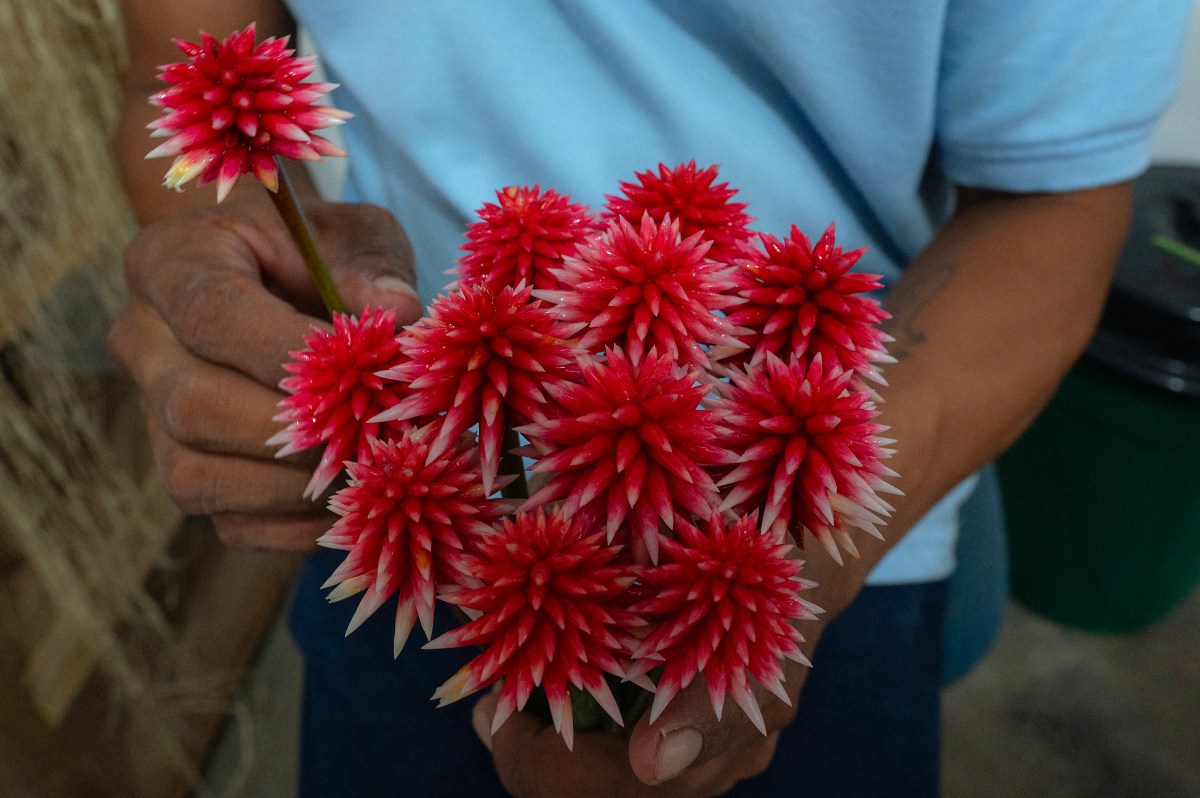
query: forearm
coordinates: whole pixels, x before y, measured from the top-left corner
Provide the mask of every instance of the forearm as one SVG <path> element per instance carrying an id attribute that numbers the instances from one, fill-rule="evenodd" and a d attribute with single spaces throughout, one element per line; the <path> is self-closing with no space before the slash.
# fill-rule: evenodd
<path id="1" fill-rule="evenodd" d="M 813 601 L 837 611 L 856 595 L 871 568 L 925 512 L 953 486 L 1003 451 L 1037 415 L 1088 341 L 1098 319 L 1129 216 L 1130 194 L 1127 183 L 1093 190 L 1052 195 L 1010 195 L 965 191 L 958 212 L 906 271 L 885 304 L 893 316 L 886 329 L 897 339 L 888 349 L 900 361 L 886 369 L 880 422 L 889 425 L 897 454 L 889 463 L 901 476 L 893 482 L 905 493 L 892 501 L 896 511 L 884 530 L 886 541 L 860 541 L 861 556 L 814 591 Z"/>

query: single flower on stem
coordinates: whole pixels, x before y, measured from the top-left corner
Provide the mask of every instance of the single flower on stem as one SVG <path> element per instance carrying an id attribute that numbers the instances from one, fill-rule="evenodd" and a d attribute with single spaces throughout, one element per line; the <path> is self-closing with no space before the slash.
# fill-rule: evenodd
<path id="1" fill-rule="evenodd" d="M 619 546 L 606 544 L 604 531 L 559 512 L 540 509 L 505 520 L 494 533 L 479 540 L 476 552 L 465 557 L 467 567 L 483 584 L 445 588 L 443 599 L 473 614 L 474 619 L 428 643 L 426 649 L 479 645 L 485 649 L 434 692 L 439 705 L 449 704 L 501 680 L 503 684 L 491 730 L 493 734 L 513 712 L 523 710 L 535 687 L 543 688 L 556 730 L 560 732 L 569 749 L 573 746 L 574 726 L 570 688 L 588 692 L 617 724 L 624 724 L 620 710 L 604 676 L 625 677 L 623 663 L 636 641 L 631 631 L 644 624 L 626 608 L 633 576 Z"/>
<path id="2" fill-rule="evenodd" d="M 702 674 L 705 679 L 716 718 L 721 719 L 726 694 L 732 697 L 760 732 L 767 734 L 763 716 L 749 682 L 751 676 L 787 704 L 791 703 L 784 686 L 783 658 L 809 665 L 798 645 L 805 640 L 793 622 L 814 619 L 820 610 L 797 595 L 814 584 L 798 577 L 803 561 L 790 556 L 793 548 L 769 532 L 760 532 L 754 516 L 743 516 L 730 526 L 716 514 L 709 523 L 698 527 L 681 520 L 676 529 L 676 539 L 663 538 L 661 564 L 639 569 L 638 592 L 645 596 L 631 608 L 653 624 L 650 632 L 638 643 L 629 675 L 634 677 L 662 667 L 649 719 L 652 724 L 675 695 Z"/>
<path id="3" fill-rule="evenodd" d="M 445 413 L 428 453 L 431 460 L 442 456 L 447 447 L 472 426 L 478 424 L 484 490 L 490 494 L 500 468 L 505 428 L 545 418 L 546 386 L 577 374 L 574 355 L 561 337 L 560 326 L 540 301 L 532 299 L 530 286 L 493 290 L 483 283 L 466 287 L 462 293 L 441 295 L 431 306 L 427 317 L 406 329 L 399 340 L 408 360 L 382 373 L 382 377 L 407 383 L 407 397 L 374 417 L 374 421 L 403 420 Z"/>
<path id="4" fill-rule="evenodd" d="M 567 333 L 580 337 L 579 349 L 595 354 L 610 346 L 622 347 L 635 365 L 652 346 L 675 361 L 698 368 L 708 368 L 709 359 L 704 346 L 718 346 L 732 351 L 742 346 L 735 337 L 736 328 L 720 314 L 742 302 L 728 292 L 733 288 L 733 268 L 705 257 L 711 244 L 699 233 L 681 239 L 678 221 L 668 216 L 660 224 L 645 214 L 636 226 L 620 217 L 613 220 L 604 233 L 580 247 L 576 256 L 566 258 L 561 268 L 550 270 L 566 287 L 556 291 L 534 291 L 535 295 L 554 304 L 552 312 L 567 324 Z"/>
<path id="5" fill-rule="evenodd" d="M 346 633 L 350 634 L 394 594 L 398 597 L 393 654 L 398 655 L 418 619 L 428 639 L 432 634 L 436 590 L 449 584 L 473 584 L 472 566 L 467 563 L 466 551 L 492 532 L 490 524 L 512 509 L 509 502 L 488 499 L 482 488 L 477 451 L 468 437 L 461 438 L 439 458 L 429 461 L 428 454 L 433 427 L 418 428 L 405 424 L 401 435 L 391 441 L 371 441 L 371 463 L 348 463 L 350 483 L 331 498 L 330 508 L 340 517 L 317 544 L 350 552 L 322 587 L 334 587 L 328 598 L 332 602 L 363 593 Z"/>
<path id="6" fill-rule="evenodd" d="M 287 424 L 286 428 L 267 441 L 268 446 L 282 446 L 275 456 L 283 457 L 324 444 L 324 453 L 303 495 L 315 499 L 321 495 L 342 470 L 344 461 L 355 459 L 368 464 L 372 462 L 372 441 L 388 434 L 387 425 L 371 419 L 397 403 L 404 394 L 403 385 L 381 379 L 376 372 L 397 367 L 404 359 L 395 334 L 395 311 L 368 309 L 360 317 L 334 314 L 332 331 L 315 327 L 305 339 L 306 348 L 290 353 L 293 360 L 283 366 L 292 375 L 281 380 L 280 387 L 290 395 L 280 401 L 281 412 L 272 419 Z"/>
<path id="7" fill-rule="evenodd" d="M 549 270 L 560 265 L 563 258 L 575 254 L 577 246 L 603 228 L 586 206 L 570 202 L 570 197 L 548 188 L 544 193 L 536 186 L 506 187 L 496 193 L 498 203 L 486 203 L 477 212 L 479 220 L 467 226 L 467 243 L 461 247 L 469 253 L 460 259 L 458 269 L 460 287 L 484 283 L 494 291 L 524 282 L 538 289 L 556 289 L 562 286 Z"/>
<path id="8" fill-rule="evenodd" d="M 550 475 L 546 485 L 529 499 L 523 510 L 562 499 L 567 516 L 591 512 L 605 521 L 610 541 L 622 529 L 628 530 L 636 551 L 657 562 L 660 523 L 673 528 L 677 515 L 709 518 L 720 501 L 716 486 L 706 469 L 729 462 L 727 453 L 713 444 L 717 434 L 717 412 L 699 406 L 709 387 L 698 381 L 697 374 L 678 365 L 652 347 L 638 364 L 619 349 L 608 349 L 603 359 L 581 357 L 582 382 L 561 383 L 547 389 L 559 409 L 558 415 L 519 428 L 536 450 L 533 472 Z"/>
<path id="9" fill-rule="evenodd" d="M 727 265 L 746 256 L 749 241 L 753 234 L 749 227 L 753 219 L 745 213 L 746 204 L 730 201 L 738 191 L 729 187 L 728 183 L 716 183 L 719 168 L 715 164 L 699 170 L 693 160 L 671 169 L 660 163 L 656 174 L 653 169 L 636 173 L 637 183 L 623 180 L 620 185 L 623 196 L 607 196 L 606 213 L 609 217 L 621 217 L 633 225 L 638 225 L 644 213 L 660 224 L 668 217 L 678 220 L 681 234 L 685 239 L 699 232 L 712 245 L 707 257 Z"/>
<path id="10" fill-rule="evenodd" d="M 188 60 L 161 66 L 159 78 L 171 85 L 149 99 L 165 113 L 149 124 L 154 136 L 170 136 L 145 157 L 175 157 L 163 181 L 167 187 L 177 189 L 194 178 L 200 184 L 216 181 L 218 203 L 224 199 L 242 174 L 253 174 L 268 191 L 298 247 L 329 313 L 345 311 L 319 255 L 310 229 L 280 158 L 314 161 L 324 156 L 345 156 L 344 151 L 313 131 L 343 124 L 350 114 L 318 103 L 336 84 L 306 81 L 315 68 L 315 56 L 297 57 L 287 38 L 269 38 L 255 45 L 255 23 L 221 40 L 202 32 L 200 43 L 174 40 Z"/>
<path id="11" fill-rule="evenodd" d="M 149 124 L 155 136 L 171 136 L 146 157 L 176 157 L 165 179 L 166 186 L 176 189 L 196 177 L 198 184 L 217 181 L 219 202 L 224 199 L 242 174 L 252 174 L 271 191 L 278 190 L 277 156 L 302 160 L 318 160 L 322 155 L 345 156 L 343 151 L 313 131 L 342 124 L 350 114 L 316 103 L 335 86 L 329 83 L 306 82 L 316 65 L 314 56 L 297 57 L 288 46 L 288 38 L 269 38 L 256 45 L 254 23 L 220 41 L 203 32 L 199 43 L 175 40 L 187 61 L 161 66 L 159 77 L 171 86 L 151 97 L 151 102 L 164 110 L 164 115 Z"/>
<path id="12" fill-rule="evenodd" d="M 730 322 L 748 332 L 740 338 L 749 348 L 726 361 L 729 365 L 744 362 L 758 365 L 768 352 L 786 361 L 796 358 L 811 360 L 819 354 L 827 366 L 839 366 L 883 385 L 884 381 L 874 364 L 894 362 L 886 353 L 884 344 L 891 339 L 876 326 L 889 317 L 877 300 L 863 294 L 882 288 L 879 276 L 849 271 L 865 250 L 845 252 L 835 244 L 835 229 L 831 223 L 815 245 L 794 225 L 789 236 L 782 241 L 768 234 L 759 234 L 764 249 L 751 248 L 752 256 L 735 275 L 737 293 L 746 303 L 730 312 Z"/>
<path id="13" fill-rule="evenodd" d="M 713 405 L 721 411 L 719 444 L 734 454 L 737 463 L 717 483 L 727 488 L 721 510 L 748 512 L 761 510 L 762 529 L 772 530 L 780 540 L 789 532 L 801 543 L 805 529 L 821 543 L 835 560 L 841 561 L 838 545 L 857 557 L 857 550 L 844 526 L 856 527 L 876 536 L 892 508 L 877 495 L 882 492 L 899 493 L 885 479 L 898 475 L 883 464 L 891 440 L 880 437 L 885 428 L 872 420 L 879 414 L 867 392 L 851 390 L 856 372 L 825 365 L 820 354 L 806 365 L 802 360 L 786 363 L 768 352 L 757 368 L 747 373 L 732 369 L 731 383 Z"/>

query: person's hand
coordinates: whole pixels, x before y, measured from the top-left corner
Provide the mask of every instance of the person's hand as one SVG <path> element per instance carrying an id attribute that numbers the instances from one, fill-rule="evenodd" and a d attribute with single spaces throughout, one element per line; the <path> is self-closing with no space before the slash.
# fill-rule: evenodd
<path id="1" fill-rule="evenodd" d="M 769 734 L 763 736 L 732 701 L 728 702 L 721 721 L 715 718 L 703 680 L 699 679 L 675 697 L 652 726 L 643 715 L 629 737 L 605 731 L 575 733 L 574 750 L 568 750 L 555 728 L 528 713 L 514 713 L 493 736 L 488 734 L 497 703 L 497 693 L 486 694 L 474 707 L 473 724 L 477 733 L 492 752 L 497 772 L 506 789 L 518 798 L 587 798 L 594 796 L 701 798 L 724 795 L 738 782 L 763 772 L 773 757 L 780 730 L 793 719 L 796 694 L 804 677 L 803 668 L 790 666 L 787 685 L 794 704 L 790 707 L 766 691 L 756 690 Z"/>
<path id="2" fill-rule="evenodd" d="M 501 781 L 516 798 L 583 798 L 617 796 L 624 798 L 706 798 L 723 795 L 739 782 L 762 773 L 770 764 L 782 729 L 795 718 L 797 701 L 810 668 L 785 660 L 785 687 L 791 706 L 756 684 L 754 689 L 768 732 L 764 737 L 731 698 L 727 698 L 721 721 L 717 721 L 702 677 L 672 699 L 653 725 L 644 714 L 626 736 L 605 731 L 575 733 L 574 750 L 569 750 L 554 728 L 529 712 L 513 713 L 494 735 L 489 734 L 499 695 L 495 691 L 480 698 L 473 709 L 473 727 L 492 754 Z M 806 640 L 800 647 L 819 669 L 820 663 L 814 652 L 824 628 L 849 605 L 861 588 L 871 565 L 881 557 L 887 545 L 873 538 L 858 541 L 862 558 L 848 558 L 839 566 L 816 544 L 798 552 L 806 561 L 801 575 L 817 584 L 801 596 L 824 610 L 816 620 L 800 622 L 797 627 Z"/>
<path id="3" fill-rule="evenodd" d="M 299 254 L 268 202 L 190 212 L 142 229 L 125 251 L 129 301 L 109 332 L 109 349 L 138 384 L 158 469 L 172 497 L 186 513 L 212 515 L 219 537 L 229 545 L 258 549 L 308 550 L 333 521 L 323 503 L 301 498 L 319 451 L 277 461 L 265 441 L 280 429 L 272 419 L 283 396 L 278 387 L 289 352 L 303 347 L 303 339 L 323 312 Z M 395 308 L 399 325 L 415 322 L 423 311 L 413 286 L 412 249 L 402 229 L 388 212 L 373 206 L 309 202 L 305 209 L 317 232 L 319 246 L 348 311 L 358 313 L 366 306 Z"/>
<path id="4" fill-rule="evenodd" d="M 473 711 L 473 724 L 477 733 L 492 752 L 497 772 L 506 789 L 518 798 L 570 798 L 661 796 L 665 798 L 706 798 L 725 794 L 738 782 L 763 772 L 773 757 L 781 729 L 794 719 L 794 706 L 808 668 L 788 662 L 786 686 L 793 705 L 789 706 L 762 688 L 756 690 L 768 733 L 765 737 L 731 699 L 727 701 L 721 721 L 716 720 L 702 677 L 678 694 L 651 726 L 646 713 L 635 725 L 629 737 L 605 731 L 575 733 L 574 749 L 570 751 L 554 728 L 528 712 L 514 713 L 493 736 L 489 732 L 499 693 L 492 692 L 479 699 Z"/>

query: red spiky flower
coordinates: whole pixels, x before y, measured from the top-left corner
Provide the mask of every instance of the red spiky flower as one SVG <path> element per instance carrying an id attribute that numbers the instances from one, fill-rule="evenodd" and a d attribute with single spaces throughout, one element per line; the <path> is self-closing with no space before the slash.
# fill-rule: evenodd
<path id="1" fill-rule="evenodd" d="M 477 452 L 469 439 L 463 437 L 438 459 L 428 459 L 431 427 L 417 428 L 403 423 L 401 434 L 393 441 L 371 443 L 373 464 L 349 463 L 350 483 L 331 498 L 330 507 L 340 517 L 329 531 L 317 541 L 321 546 L 350 552 L 322 587 L 334 587 L 328 598 L 333 601 L 363 593 L 347 631 L 348 635 L 393 595 L 398 596 L 395 630 L 394 654 L 398 655 L 418 619 L 427 637 L 431 637 L 436 590 L 448 584 L 467 584 L 473 579 L 463 551 L 491 532 L 490 524 L 510 508 L 507 502 L 489 500 L 482 489 Z"/>
<path id="2" fill-rule="evenodd" d="M 856 373 L 825 365 L 819 354 L 807 366 L 801 362 L 786 363 L 768 353 L 756 369 L 748 374 L 733 369 L 726 395 L 714 404 L 722 411 L 721 445 L 736 455 L 737 464 L 717 484 L 728 487 L 721 510 L 762 511 L 762 526 L 781 537 L 788 531 L 801 542 L 803 529 L 815 536 L 840 563 L 839 544 L 853 555 L 858 552 L 844 527 L 852 525 L 880 537 L 877 527 L 892 509 L 877 496 L 877 492 L 897 492 L 884 479 L 896 475 L 881 462 L 892 451 L 884 447 L 892 441 L 879 437 L 884 427 L 872 421 L 878 413 L 866 392 L 850 390 Z"/>
<path id="3" fill-rule="evenodd" d="M 551 475 L 545 486 L 530 498 L 523 509 L 562 499 L 568 517 L 583 512 L 605 519 L 610 540 L 624 526 L 652 561 L 657 561 L 659 522 L 672 528 L 677 514 L 709 518 L 719 500 L 716 486 L 705 469 L 729 461 L 725 452 L 712 444 L 717 432 L 717 414 L 699 406 L 709 388 L 695 376 L 652 348 L 636 366 L 620 349 L 609 349 L 603 359 L 581 358 L 582 383 L 562 383 L 549 389 L 561 415 L 519 428 L 540 452 L 532 471 Z"/>
<path id="4" fill-rule="evenodd" d="M 895 361 L 886 355 L 884 344 L 889 338 L 875 325 L 889 317 L 877 300 L 861 294 L 882 288 L 878 275 L 849 272 L 865 250 L 844 251 L 835 244 L 835 228 L 831 223 L 814 246 L 796 226 L 783 242 L 768 234 L 760 234 L 763 250 L 753 249 L 754 256 L 736 273 L 737 292 L 747 303 L 730 312 L 730 322 L 750 332 L 741 338 L 750 348 L 739 356 L 757 365 L 768 352 L 786 360 L 822 356 L 827 365 L 854 371 L 881 384 L 883 380 L 873 364 Z"/>
<path id="5" fill-rule="evenodd" d="M 701 345 L 737 347 L 736 330 L 726 318 L 716 313 L 739 304 L 741 300 L 726 293 L 733 287 L 732 268 L 706 258 L 710 244 L 699 233 L 680 239 L 679 222 L 668 217 L 660 224 L 646 214 L 636 228 L 623 218 L 616 218 L 602 235 L 581 246 L 576 257 L 566 257 L 562 268 L 550 270 L 567 287 L 557 291 L 538 291 L 534 294 L 555 304 L 554 313 L 568 325 L 568 333 L 581 336 L 579 348 L 593 354 L 610 345 L 624 348 L 632 362 L 637 364 L 648 349 L 654 347 L 677 362 L 704 369 L 709 359 Z"/>
<path id="6" fill-rule="evenodd" d="M 519 514 L 479 542 L 478 554 L 466 557 L 469 569 L 481 580 L 482 586 L 449 588 L 442 598 L 478 616 L 472 621 L 431 641 L 427 649 L 481 645 L 485 650 L 441 686 L 433 696 L 444 706 L 500 680 L 504 681 L 492 727 L 493 734 L 514 711 L 522 710 L 535 687 L 542 686 L 555 724 L 569 748 L 573 745 L 573 718 L 569 687 L 587 691 L 618 724 L 622 723 L 620 710 L 604 678 L 606 674 L 624 678 L 621 663 L 636 642 L 630 631 L 642 622 L 625 608 L 633 573 L 620 559 L 620 547 L 605 544 L 603 531 L 555 511 L 548 514 L 540 510 Z"/>
<path id="7" fill-rule="evenodd" d="M 813 620 L 819 609 L 799 598 L 798 593 L 813 584 L 798 577 L 803 562 L 788 556 L 793 547 L 770 534 L 760 532 L 753 517 L 744 515 L 730 527 L 717 515 L 702 529 L 682 520 L 676 528 L 677 540 L 663 538 L 663 564 L 639 570 L 639 590 L 645 597 L 631 608 L 655 625 L 634 651 L 631 678 L 662 665 L 650 717 L 652 723 L 675 695 L 703 673 L 717 719 L 721 717 L 726 694 L 730 695 L 760 731 L 767 734 L 762 714 L 749 682 L 750 675 L 786 703 L 791 703 L 784 687 L 783 658 L 809 665 L 798 645 L 805 640 L 792 624 L 796 620 Z"/>
<path id="8" fill-rule="evenodd" d="M 403 358 L 395 333 L 395 311 L 367 308 L 361 317 L 334 314 L 332 331 L 315 327 L 305 339 L 306 349 L 289 353 L 293 360 L 283 366 L 292 375 L 281 380 L 280 387 L 290 395 L 280 402 L 281 411 L 273 420 L 287 424 L 286 428 L 266 442 L 268 446 L 282 445 L 276 457 L 283 457 L 324 444 L 325 450 L 304 495 L 316 499 L 340 472 L 344 461 L 355 459 L 365 462 L 371 461 L 370 442 L 387 431 L 373 417 L 395 404 L 403 394 L 403 386 L 380 379 L 376 372 L 398 366 Z"/>
<path id="9" fill-rule="evenodd" d="M 226 196 L 240 175 L 253 173 L 271 192 L 277 190 L 278 178 L 275 156 L 316 161 L 322 156 L 341 156 L 346 153 L 313 131 L 340 124 L 351 115 L 316 103 L 334 87 L 333 83 L 305 82 L 314 69 L 314 57 L 296 57 L 288 46 L 288 38 L 269 38 L 256 45 L 253 22 L 242 31 L 235 31 L 221 42 L 204 32 L 199 43 L 174 40 L 188 60 L 160 67 L 159 77 L 171 86 L 151 97 L 151 103 L 162 108 L 165 114 L 149 124 L 156 134 L 170 137 L 146 157 L 176 156 L 163 182 L 174 189 L 197 177 L 199 185 L 217 180 L 219 201 Z"/>
<path id="10" fill-rule="evenodd" d="M 622 181 L 620 185 L 623 196 L 607 196 L 606 210 L 609 215 L 622 217 L 636 226 L 645 213 L 660 224 L 668 217 L 681 221 L 681 235 L 686 238 L 700 232 L 712 245 L 707 256 L 722 263 L 729 263 L 744 256 L 752 234 L 748 225 L 754 220 L 744 212 L 747 204 L 730 201 L 737 192 L 726 183 L 715 183 L 719 170 L 715 164 L 699 171 L 693 160 L 671 169 L 660 163 L 657 174 L 652 170 L 636 173 L 638 183 Z"/>
<path id="11" fill-rule="evenodd" d="M 429 308 L 429 316 L 404 331 L 400 341 L 408 360 L 382 376 L 407 383 L 408 396 L 373 419 L 379 421 L 416 418 L 445 412 L 438 434 L 430 446 L 429 457 L 436 458 L 465 431 L 478 423 L 484 489 L 490 494 L 498 471 L 505 425 L 514 426 L 544 417 L 545 385 L 576 374 L 574 355 L 559 335 L 559 325 L 540 301 L 532 299 L 529 285 L 516 290 L 511 285 L 496 292 L 479 283 L 458 294 L 440 295 Z"/>
<path id="12" fill-rule="evenodd" d="M 570 197 L 549 189 L 543 193 L 536 186 L 509 187 L 496 192 L 498 204 L 487 203 L 476 212 L 480 220 L 469 225 L 466 232 L 467 242 L 462 248 L 470 253 L 459 261 L 460 286 L 469 286 L 482 281 L 495 292 L 523 281 L 539 289 L 560 288 L 560 282 L 551 274 L 550 269 L 560 266 L 563 258 L 574 254 L 578 245 L 602 228 L 586 206 L 570 202 Z"/>

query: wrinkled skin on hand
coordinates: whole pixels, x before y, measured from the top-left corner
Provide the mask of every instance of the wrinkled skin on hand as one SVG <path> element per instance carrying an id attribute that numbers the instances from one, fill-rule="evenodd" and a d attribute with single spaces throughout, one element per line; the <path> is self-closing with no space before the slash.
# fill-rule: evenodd
<path id="1" fill-rule="evenodd" d="M 290 351 L 302 348 L 305 335 L 324 313 L 296 249 L 268 202 L 193 211 L 146 227 L 131 242 L 124 257 L 130 298 L 109 333 L 109 349 L 138 385 L 158 470 L 170 494 L 186 513 L 211 515 L 220 538 L 239 548 L 308 551 L 333 520 L 323 504 L 301 498 L 319 450 L 277 461 L 265 441 L 280 428 L 272 419 L 284 394 L 278 388 Z M 349 312 L 358 313 L 366 306 L 396 308 L 398 325 L 414 323 L 423 311 L 413 287 L 413 254 L 406 235 L 391 214 L 375 206 L 310 202 L 306 207 L 324 257 Z"/>

